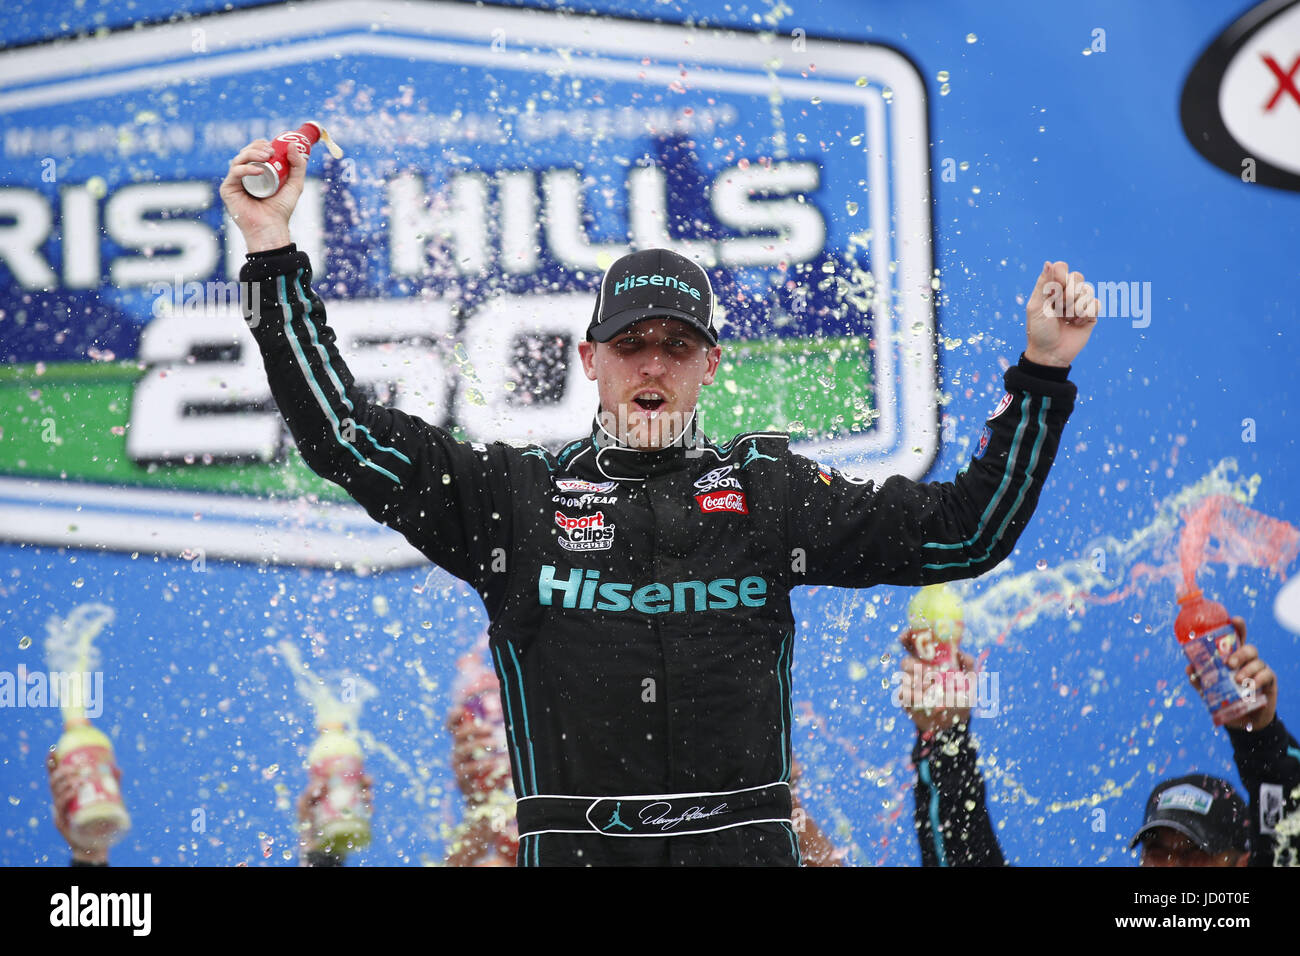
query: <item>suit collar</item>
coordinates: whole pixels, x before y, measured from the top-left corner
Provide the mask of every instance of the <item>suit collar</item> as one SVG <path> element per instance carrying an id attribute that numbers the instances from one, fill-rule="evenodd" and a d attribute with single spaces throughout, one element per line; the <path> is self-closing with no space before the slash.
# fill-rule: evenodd
<path id="1" fill-rule="evenodd" d="M 664 449 L 648 450 L 630 447 L 603 426 L 599 412 L 594 418 L 591 440 L 595 450 L 594 463 L 598 471 L 607 478 L 615 480 L 641 480 L 683 468 L 690 458 L 698 457 L 700 447 L 709 444 L 708 439 L 699 428 L 697 408 L 682 433 L 674 444 Z"/>

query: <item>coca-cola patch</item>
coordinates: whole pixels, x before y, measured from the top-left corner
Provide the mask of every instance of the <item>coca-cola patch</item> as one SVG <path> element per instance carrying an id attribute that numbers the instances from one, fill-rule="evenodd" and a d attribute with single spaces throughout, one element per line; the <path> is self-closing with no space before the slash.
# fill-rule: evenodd
<path id="1" fill-rule="evenodd" d="M 730 512 L 748 514 L 746 495 L 741 491 L 718 490 L 695 496 L 702 513 Z"/>

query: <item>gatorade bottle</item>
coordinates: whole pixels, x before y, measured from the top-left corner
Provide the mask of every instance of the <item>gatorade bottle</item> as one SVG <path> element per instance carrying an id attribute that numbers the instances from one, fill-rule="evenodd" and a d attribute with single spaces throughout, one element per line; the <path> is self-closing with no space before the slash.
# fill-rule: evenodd
<path id="1" fill-rule="evenodd" d="M 64 808 L 72 842 L 81 845 L 97 843 L 109 848 L 120 840 L 130 828 L 130 820 L 124 806 L 118 781 L 120 773 L 116 766 L 111 741 L 83 717 L 67 718 L 64 731 L 55 748 L 55 756 L 59 767 L 68 767 L 76 781 L 76 788 Z"/>
<path id="2" fill-rule="evenodd" d="M 964 630 L 964 611 L 958 596 L 943 584 L 925 586 L 910 601 L 908 610 L 909 632 L 913 639 L 916 656 L 928 665 L 939 670 L 959 670 L 958 649 Z"/>
<path id="3" fill-rule="evenodd" d="M 355 739 L 345 732 L 341 723 L 328 723 L 320 726 L 320 733 L 309 753 L 309 771 L 312 782 L 324 781 L 325 789 L 322 798 L 313 804 L 310 823 L 319 840 L 319 849 L 341 856 L 354 849 L 367 845 L 370 840 L 370 814 L 364 799 L 361 779 L 363 774 L 362 751 Z"/>
<path id="4" fill-rule="evenodd" d="M 1181 609 L 1175 621 L 1175 631 L 1178 642 L 1190 661 L 1198 681 L 1200 692 L 1216 726 L 1235 720 L 1266 705 L 1263 696 L 1239 686 L 1233 677 L 1233 669 L 1227 665 L 1227 659 L 1239 646 L 1238 637 L 1225 608 L 1218 603 L 1205 599 L 1198 588 L 1177 599 Z"/>

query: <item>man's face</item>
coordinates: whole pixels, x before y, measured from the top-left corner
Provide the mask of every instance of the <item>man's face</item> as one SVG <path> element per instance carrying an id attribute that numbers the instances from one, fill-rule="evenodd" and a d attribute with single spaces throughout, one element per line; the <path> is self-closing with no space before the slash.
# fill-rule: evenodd
<path id="1" fill-rule="evenodd" d="M 721 347 L 709 345 L 705 338 L 687 323 L 667 318 L 639 321 L 606 343 L 579 342 L 579 353 L 586 376 L 597 383 L 604 427 L 629 446 L 649 449 L 665 447 L 676 441 L 694 412 L 702 386 L 713 383 L 721 355 Z"/>
<path id="2" fill-rule="evenodd" d="M 1140 867 L 1219 867 L 1247 865 L 1249 854 L 1240 851 L 1229 850 L 1216 854 L 1207 853 L 1183 833 L 1161 825 L 1143 837 Z"/>

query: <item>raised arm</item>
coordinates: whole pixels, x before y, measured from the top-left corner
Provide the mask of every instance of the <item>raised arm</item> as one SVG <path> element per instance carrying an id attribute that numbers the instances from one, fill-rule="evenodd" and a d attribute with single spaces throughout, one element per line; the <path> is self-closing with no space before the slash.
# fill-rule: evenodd
<path id="1" fill-rule="evenodd" d="M 789 486 L 791 506 L 790 543 L 796 559 L 794 583 L 866 586 L 874 584 L 923 585 L 980 575 L 1009 555 L 1034 510 L 1074 403 L 1077 388 L 1067 380 L 1070 363 L 1086 342 L 1096 321 L 1096 302 L 1082 276 L 1061 262 L 1044 266 L 1027 307 L 1027 346 L 1019 363 L 1005 372 L 1006 395 L 987 421 L 978 449 L 953 482 L 919 483 L 898 475 L 879 484 L 854 479 L 797 455 L 790 458 Z"/>
<path id="2" fill-rule="evenodd" d="M 304 180 L 305 159 L 295 147 L 290 150 L 291 176 L 280 192 L 262 201 L 246 195 L 238 179 L 253 169 L 248 164 L 269 151 L 258 142 L 246 147 L 232 162 L 220 193 L 252 250 L 239 278 L 245 285 L 244 315 L 264 360 L 271 392 L 305 462 L 314 472 L 344 488 L 374 519 L 396 529 L 431 560 L 478 588 L 491 610 L 504 591 L 504 575 L 493 573 L 494 556 L 509 552 L 509 455 L 505 446 L 458 442 L 444 430 L 406 413 L 370 402 L 357 386 L 335 344 L 335 336 L 326 323 L 325 305 L 313 289 L 311 263 L 289 241 L 288 219 Z"/>
<path id="3" fill-rule="evenodd" d="M 1246 622 L 1238 616 L 1231 621 L 1238 633 L 1240 646 L 1228 657 L 1228 665 L 1234 669 L 1234 679 L 1244 687 L 1249 687 L 1265 701 L 1264 706 L 1240 719 L 1225 723 L 1238 771 L 1249 798 L 1251 821 L 1251 866 L 1296 865 L 1300 862 L 1300 851 L 1294 838 L 1279 841 L 1279 826 L 1286 817 L 1294 819 L 1300 809 L 1300 747 L 1277 715 L 1277 676 L 1260 657 L 1256 647 L 1246 643 Z M 1277 860 L 1280 845 L 1286 858 Z"/>
<path id="4" fill-rule="evenodd" d="M 978 766 L 975 746 L 968 730 L 974 696 L 975 661 L 966 653 L 959 653 L 960 671 L 946 672 L 932 668 L 914 656 L 914 648 L 904 642 L 909 654 L 902 659 L 894 702 L 908 713 L 918 730 L 911 757 L 916 768 L 914 819 L 923 866 L 1003 866 L 1005 861 L 987 810 L 984 780 Z"/>

